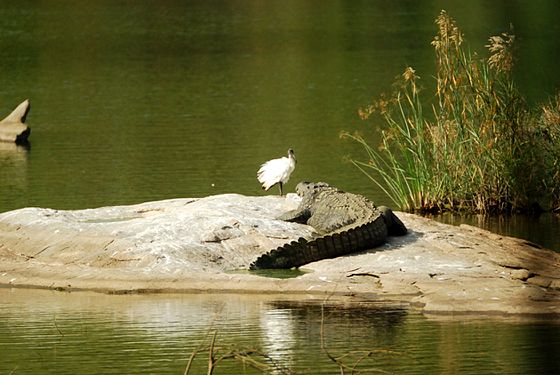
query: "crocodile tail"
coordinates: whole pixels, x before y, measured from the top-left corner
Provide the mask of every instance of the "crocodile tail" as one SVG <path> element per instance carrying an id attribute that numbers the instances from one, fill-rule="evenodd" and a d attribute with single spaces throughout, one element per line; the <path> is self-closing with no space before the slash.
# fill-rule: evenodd
<path id="1" fill-rule="evenodd" d="M 261 256 L 250 265 L 250 269 L 271 269 L 299 267 L 305 264 L 324 259 L 336 257 L 371 248 L 379 245 L 385 242 L 388 232 L 384 221 L 380 215 L 377 219 L 367 223 L 341 232 L 316 238 L 312 240 L 308 240 L 303 237 L 297 240 L 281 246 Z"/>
<path id="2" fill-rule="evenodd" d="M 261 269 L 284 269 L 296 267 L 306 263 L 303 259 L 310 253 L 304 250 L 309 247 L 309 241 L 302 237 L 295 241 L 285 244 L 262 255 L 250 265 L 250 270 Z"/>

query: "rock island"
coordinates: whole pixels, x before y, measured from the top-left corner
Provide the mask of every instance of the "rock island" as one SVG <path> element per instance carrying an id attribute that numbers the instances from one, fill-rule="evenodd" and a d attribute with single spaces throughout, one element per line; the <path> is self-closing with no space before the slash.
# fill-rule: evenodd
<path id="1" fill-rule="evenodd" d="M 7 287 L 31 287 L 73 291 L 88 290 L 110 293 L 212 292 L 261 293 L 300 296 L 346 296 L 356 299 L 393 302 L 428 313 L 529 314 L 560 316 L 560 254 L 523 240 L 499 235 L 467 225 L 451 226 L 412 214 L 395 212 L 408 230 L 405 236 L 389 237 L 385 243 L 373 248 L 339 257 L 312 262 L 302 266 L 303 273 L 293 278 L 278 278 L 247 270 L 261 254 L 300 238 L 313 236 L 315 230 L 308 225 L 275 219 L 281 215 L 298 207 L 301 198 L 292 193 L 284 197 L 225 194 L 196 199 L 186 198 L 82 210 L 58 210 L 43 208 L 25 208 L 0 214 L 0 285 Z"/>

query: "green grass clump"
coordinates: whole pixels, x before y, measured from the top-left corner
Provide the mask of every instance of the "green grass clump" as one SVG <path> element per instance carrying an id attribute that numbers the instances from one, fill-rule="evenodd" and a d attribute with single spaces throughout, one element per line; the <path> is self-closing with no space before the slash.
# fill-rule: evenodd
<path id="1" fill-rule="evenodd" d="M 381 147 L 373 147 L 359 134 L 342 134 L 362 144 L 367 154 L 367 161 L 352 160 L 353 164 L 368 176 L 402 209 L 412 211 L 425 211 L 464 210 L 477 212 L 496 213 L 541 209 L 558 209 L 560 202 L 559 158 L 560 154 L 560 95 L 536 111 L 531 111 L 513 83 L 512 77 L 514 36 L 511 32 L 491 37 L 487 46 L 491 57 L 484 59 L 469 51 L 464 45 L 463 35 L 452 18 L 443 10 L 436 20 L 438 33 L 432 42 L 436 55 L 435 94 L 429 98 L 431 103 L 430 108 L 421 97 L 419 78 L 409 66 L 397 80 L 394 92 L 390 97 L 381 97 L 359 112 L 363 120 L 372 119 L 374 113 L 381 115 L 387 125 L 381 133 Z"/>

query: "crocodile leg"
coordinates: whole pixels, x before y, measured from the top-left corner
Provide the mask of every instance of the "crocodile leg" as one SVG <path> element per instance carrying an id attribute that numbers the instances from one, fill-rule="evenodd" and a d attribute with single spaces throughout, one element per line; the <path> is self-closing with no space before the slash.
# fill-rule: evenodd
<path id="1" fill-rule="evenodd" d="M 394 236 L 399 236 L 407 234 L 407 228 L 402 222 L 393 212 L 389 207 L 383 206 L 378 207 L 378 208 L 386 223 L 388 230 L 388 234 Z"/>

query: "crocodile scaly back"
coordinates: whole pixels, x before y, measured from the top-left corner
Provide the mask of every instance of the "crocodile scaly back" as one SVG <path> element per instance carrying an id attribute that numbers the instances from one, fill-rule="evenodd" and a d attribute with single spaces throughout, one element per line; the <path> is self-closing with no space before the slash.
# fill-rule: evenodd
<path id="1" fill-rule="evenodd" d="M 363 196 L 344 192 L 325 183 L 315 183 L 303 182 L 297 185 L 296 191 L 302 197 L 302 201 L 298 209 L 286 213 L 279 218 L 285 220 L 306 223 L 314 228 L 319 235 L 315 238 L 302 238 L 279 247 L 261 256 L 251 264 L 250 269 L 283 268 L 294 268 L 318 260 L 340 256 L 372 248 L 385 242 L 388 234 L 397 235 L 406 234 L 406 228 L 388 207 L 376 208 L 374 204 Z"/>

